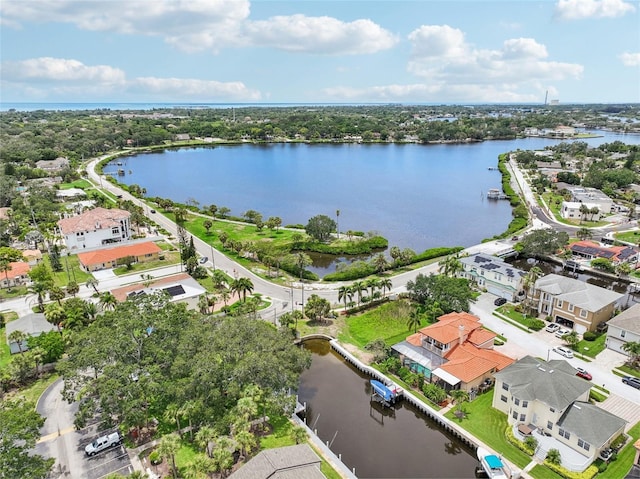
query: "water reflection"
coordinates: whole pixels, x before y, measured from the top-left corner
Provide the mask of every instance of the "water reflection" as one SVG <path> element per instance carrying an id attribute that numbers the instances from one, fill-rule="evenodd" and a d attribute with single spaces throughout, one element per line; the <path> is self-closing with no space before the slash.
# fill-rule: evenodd
<path id="1" fill-rule="evenodd" d="M 325 443 L 329 441 L 334 452 L 342 455 L 343 462 L 350 468 L 355 467 L 355 474 L 361 478 L 459 478 L 472 477 L 477 463 L 473 450 L 451 435 L 441 430 L 435 422 L 407 402 L 401 401 L 393 407 L 386 408 L 371 400 L 370 378 L 356 370 L 341 357 L 330 350 L 329 342 L 315 340 L 306 342 L 304 346 L 312 352 L 312 367 L 302 375 L 298 392 L 300 401 L 307 403 L 307 423 Z"/>

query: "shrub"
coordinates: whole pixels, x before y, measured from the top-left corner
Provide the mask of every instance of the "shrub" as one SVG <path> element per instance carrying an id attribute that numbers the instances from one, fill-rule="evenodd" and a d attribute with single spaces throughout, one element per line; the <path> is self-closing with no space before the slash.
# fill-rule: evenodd
<path id="1" fill-rule="evenodd" d="M 583 335 L 583 339 L 586 341 L 593 341 L 597 339 L 598 338 L 598 334 L 594 333 L 596 332 L 586 331 Z"/>
<path id="2" fill-rule="evenodd" d="M 528 455 L 533 457 L 535 450 L 531 448 L 526 444 L 515 437 L 512 430 L 513 426 L 512 425 L 508 425 L 505 431 L 505 435 L 510 443 Z"/>
<path id="3" fill-rule="evenodd" d="M 589 393 L 589 398 L 592 400 L 596 402 L 603 402 L 606 398 L 606 396 L 592 389 Z"/>
<path id="4" fill-rule="evenodd" d="M 361 261 L 355 261 L 355 262 L 345 267 L 339 271 L 327 274 L 323 278 L 324 281 L 348 281 L 363 278 L 375 274 L 375 267 L 367 262 Z"/>
<path id="5" fill-rule="evenodd" d="M 463 247 L 439 247 L 435 248 L 428 249 L 421 253 L 413 257 L 408 263 L 409 264 L 415 263 L 444 256 L 446 256 L 457 253 L 463 250 Z"/>
<path id="6" fill-rule="evenodd" d="M 535 330 L 533 331 L 538 331 L 545 327 L 545 323 L 543 320 L 537 319 L 532 319 L 530 323 L 529 328 Z"/>
<path id="7" fill-rule="evenodd" d="M 162 458 L 156 449 L 149 454 L 149 460 L 152 465 L 157 465 L 161 463 L 162 462 Z"/>
<path id="8" fill-rule="evenodd" d="M 569 471 L 562 466 L 553 464 L 545 459 L 544 465 L 562 477 L 566 479 L 592 479 L 598 472 L 598 467 L 594 465 L 589 466 L 585 471 L 581 472 L 575 472 Z"/>

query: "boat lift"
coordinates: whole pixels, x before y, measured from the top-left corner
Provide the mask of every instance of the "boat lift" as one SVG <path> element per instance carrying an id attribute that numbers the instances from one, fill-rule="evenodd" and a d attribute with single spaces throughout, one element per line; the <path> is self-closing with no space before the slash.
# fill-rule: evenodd
<path id="1" fill-rule="evenodd" d="M 372 400 L 375 400 L 379 402 L 384 406 L 389 407 L 395 403 L 401 391 L 399 388 L 395 387 L 390 388 L 390 387 L 377 380 L 371 379 L 370 382 L 373 391 L 372 394 Z"/>

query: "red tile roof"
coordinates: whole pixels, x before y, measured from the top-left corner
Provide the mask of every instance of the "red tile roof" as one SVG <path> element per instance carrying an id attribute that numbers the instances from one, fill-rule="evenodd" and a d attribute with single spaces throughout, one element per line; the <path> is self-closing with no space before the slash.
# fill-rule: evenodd
<path id="1" fill-rule="evenodd" d="M 102 229 L 108 229 L 113 227 L 120 226 L 120 220 L 130 217 L 130 212 L 118 209 L 107 209 L 98 207 L 76 216 L 62 219 L 58 221 L 58 225 L 61 231 L 64 235 L 72 233 L 94 231 Z"/>
<path id="2" fill-rule="evenodd" d="M 464 327 L 463 332 L 465 336 L 469 335 L 473 331 L 482 327 L 477 317 L 471 314 L 464 312 L 460 313 L 454 312 L 439 317 L 438 322 L 420 330 L 423 335 L 430 337 L 443 344 L 448 344 L 459 339 L 460 331 L 460 326 Z"/>
<path id="3" fill-rule="evenodd" d="M 107 263 L 130 256 L 137 257 L 148 254 L 159 253 L 162 249 L 153 242 L 145 242 L 143 243 L 138 243 L 93 251 L 80 253 L 77 255 L 81 263 L 86 267 L 97 264 Z"/>
<path id="4" fill-rule="evenodd" d="M 5 272 L 0 273 L 0 281 L 8 278 L 9 280 L 17 278 L 17 277 L 26 275 L 31 269 L 29 264 L 25 262 L 10 262 L 11 269 Z"/>
<path id="5" fill-rule="evenodd" d="M 515 360 L 504 355 L 494 350 L 477 348 L 471 344 L 467 343 L 461 345 L 456 345 L 447 355 L 448 362 L 439 367 L 453 375 L 462 381 L 468 383 L 494 370 L 498 371 L 515 362 Z"/>

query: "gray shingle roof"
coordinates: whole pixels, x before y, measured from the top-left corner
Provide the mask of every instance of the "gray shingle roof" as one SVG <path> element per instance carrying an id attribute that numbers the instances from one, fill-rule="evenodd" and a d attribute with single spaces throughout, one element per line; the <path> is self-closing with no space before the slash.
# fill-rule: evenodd
<path id="1" fill-rule="evenodd" d="M 558 422 L 559 426 L 582 439 L 592 445 L 598 448 L 602 446 L 617 432 L 626 425 L 626 421 L 592 404 L 585 402 L 575 402 L 563 415 Z"/>
<path id="2" fill-rule="evenodd" d="M 550 294 L 559 299 L 579 307 L 588 311 L 595 312 L 610 304 L 614 303 L 624 296 L 623 295 L 582 281 L 555 274 L 549 274 L 537 280 L 535 284 L 535 288 Z"/>
<path id="3" fill-rule="evenodd" d="M 636 334 L 640 334 L 640 304 L 634 304 L 634 305 L 608 321 L 608 324 Z"/>
<path id="4" fill-rule="evenodd" d="M 538 400 L 558 410 L 564 410 L 591 388 L 591 384 L 575 375 L 576 371 L 570 364 L 563 360 L 553 360 L 548 362 L 530 356 L 526 356 L 515 363 L 494 374 L 496 378 L 509 385 L 511 394 L 517 398 L 530 401 Z"/>
<path id="5" fill-rule="evenodd" d="M 306 444 L 284 447 L 273 449 L 269 449 L 261 452 L 230 476 L 229 479 L 326 479 L 320 468 L 321 460 L 313 450 Z"/>

